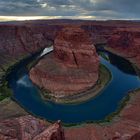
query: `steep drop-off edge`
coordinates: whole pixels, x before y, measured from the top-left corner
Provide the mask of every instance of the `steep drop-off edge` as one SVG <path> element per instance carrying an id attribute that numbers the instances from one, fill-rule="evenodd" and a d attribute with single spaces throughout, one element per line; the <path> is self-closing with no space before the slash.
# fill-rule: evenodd
<path id="1" fill-rule="evenodd" d="M 43 120 L 38 119 L 33 117 L 34 116 L 27 115 L 26 116 L 18 117 L 13 118 L 0 121 L 0 128 L 1 126 L 0 133 L 0 140 L 5 140 L 9 139 L 10 140 L 14 139 L 19 140 L 45 140 L 65 140 L 64 133 L 64 131 L 61 126 L 61 122 L 59 121 L 58 121 L 54 124 L 53 125 L 49 125 Z"/>
<path id="2" fill-rule="evenodd" d="M 112 78 L 111 73 L 107 67 L 102 64 L 100 64 L 99 69 L 99 78 L 95 85 L 89 89 L 83 92 L 68 96 L 57 98 L 53 97 L 49 92 L 49 91 L 44 90 L 46 89 L 41 89 L 41 93 L 43 100 L 47 100 L 57 102 L 55 103 L 68 104 L 77 104 L 83 102 L 84 102 L 99 95 L 101 91 L 105 88 L 106 85 L 107 87 L 107 83 L 108 85 L 111 79 Z"/>
<path id="3" fill-rule="evenodd" d="M 39 54 L 42 50 L 41 48 L 41 50 L 36 53 L 35 53 L 31 55 L 32 54 L 28 55 L 30 54 L 23 56 L 25 57 L 21 57 L 19 58 L 15 61 L 9 61 L 9 62 L 6 67 L 5 71 L 4 71 L 2 76 L 1 74 L 0 81 L 1 79 L 0 84 L 0 101 L 1 101 L 12 96 L 13 92 L 10 88 L 8 83 L 8 79 L 7 79 L 9 74 L 10 74 L 13 69 L 20 63 L 24 61 L 24 60 L 29 58 L 33 56 L 34 55 Z"/>
<path id="4" fill-rule="evenodd" d="M 1 84 L 0 90 L 4 91 L 8 96 L 5 96 L 0 102 L 0 138 L 1 140 L 14 139 L 19 138 L 17 139 L 23 140 L 27 139 L 28 140 L 31 138 L 34 140 L 46 139 L 51 140 L 65 140 L 64 131 L 64 129 L 63 129 L 60 121 L 56 122 L 50 123 L 48 121 L 33 115 L 34 116 L 29 115 L 29 111 L 28 113 L 21 105 L 11 98 L 13 94 L 13 91 L 9 88 L 8 81 L 8 77 L 13 70 L 21 63 L 39 54 L 43 51 L 41 50 L 31 55 L 28 55 L 23 58 L 22 59 L 17 61 L 14 63 L 10 63 L 10 65 L 6 71 L 2 81 L 2 86 Z"/>

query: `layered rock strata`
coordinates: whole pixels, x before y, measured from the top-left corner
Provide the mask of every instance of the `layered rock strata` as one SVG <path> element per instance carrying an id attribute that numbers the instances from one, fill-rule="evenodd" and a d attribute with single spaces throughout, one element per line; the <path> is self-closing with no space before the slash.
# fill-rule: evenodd
<path id="1" fill-rule="evenodd" d="M 136 63 L 136 64 L 140 69 L 140 54 L 139 56 L 140 52 L 140 31 L 138 29 L 132 28 L 128 28 L 130 29 L 122 29 L 115 32 L 114 33 L 108 40 L 107 42 L 108 46 L 107 49 L 124 57 L 134 63 Z"/>
<path id="2" fill-rule="evenodd" d="M 59 121 L 56 123 L 52 125 L 48 126 L 46 125 L 45 121 L 40 120 L 35 118 L 31 116 L 24 116 L 22 117 L 11 119 L 0 121 L 0 140 L 65 140 L 64 136 L 64 132 Z"/>
<path id="3" fill-rule="evenodd" d="M 78 27 L 66 27 L 68 28 L 64 28 L 61 32 L 59 32 L 54 42 L 54 50 L 53 54 L 50 54 L 46 56 L 41 60 L 39 62 L 36 66 L 32 68 L 30 72 L 30 76 L 31 80 L 41 88 L 43 88 L 51 92 L 51 95 L 57 97 L 63 97 L 74 94 L 79 93 L 88 89 L 95 85 L 98 79 L 99 58 L 96 52 L 96 50 L 88 33 L 85 32 L 85 31 Z"/>
<path id="4" fill-rule="evenodd" d="M 45 48 L 46 46 L 47 39 L 54 40 L 57 33 L 60 29 L 66 25 L 70 24 L 77 25 L 77 24 L 82 26 L 84 30 L 88 31 L 92 36 L 92 40 L 97 44 L 108 43 L 108 48 L 112 51 L 133 61 L 139 64 L 139 49 L 140 51 L 139 42 L 139 36 L 140 26 L 139 22 L 119 21 L 84 21 L 56 20 L 54 23 L 54 20 L 46 21 L 34 21 L 23 23 L 20 26 L 18 22 L 14 25 L 9 24 L 5 25 L 0 25 L 0 67 L 0 77 L 4 75 L 8 67 L 23 58 L 21 56 L 26 56 L 33 53 L 37 51 L 41 48 Z M 76 127 L 66 130 L 66 140 L 76 140 L 80 139 L 85 140 L 89 139 L 90 140 L 97 139 L 101 140 L 114 139 L 123 140 L 130 139 L 131 135 L 133 140 L 139 140 L 139 133 L 140 119 L 139 121 L 140 115 L 139 113 L 140 101 L 139 93 L 132 103 L 128 105 L 125 109 L 121 114 L 121 118 L 119 118 L 109 125 L 102 126 L 93 124 L 94 125 L 89 125 L 82 127 Z M 122 43 L 124 45 L 121 45 L 122 40 L 127 40 L 123 36 L 123 34 L 128 40 L 131 36 L 135 39 L 129 39 L 135 43 L 131 45 L 127 43 Z M 3 129 L 2 125 L 0 123 L 0 127 L 6 135 L 6 138 L 10 133 L 6 132 L 7 128 Z M 4 136 L 1 131 L 2 140 L 3 140 Z M 14 121 L 11 119 L 8 125 Z M 126 32 L 131 35 L 124 35 Z M 134 44 L 137 44 L 137 46 L 134 47 Z M 19 138 L 14 138 L 17 139 Z"/>
<path id="5" fill-rule="evenodd" d="M 9 67 L 20 61 L 22 59 L 37 52 L 43 48 L 47 47 L 50 43 L 50 42 L 47 37 L 42 33 L 44 32 L 34 32 L 30 27 L 17 25 L 0 25 L 0 84 L 1 86 L 2 78 Z"/>

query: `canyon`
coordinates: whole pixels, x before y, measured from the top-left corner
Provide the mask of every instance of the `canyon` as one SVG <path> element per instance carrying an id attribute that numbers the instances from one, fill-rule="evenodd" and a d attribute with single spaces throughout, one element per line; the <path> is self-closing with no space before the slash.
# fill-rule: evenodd
<path id="1" fill-rule="evenodd" d="M 80 32 L 87 31 L 91 39 L 89 40 L 81 39 L 79 43 L 89 43 L 88 45 L 94 44 L 98 50 L 98 45 L 102 45 L 105 49 L 110 51 L 118 55 L 122 56 L 130 61 L 139 69 L 140 67 L 140 26 L 139 22 L 125 21 L 85 21 L 63 20 L 58 20 L 54 21 L 49 20 L 47 21 L 28 21 L 16 23 L 2 23 L 0 26 L 0 71 L 0 85 L 3 86 L 3 81 L 5 81 L 5 75 L 10 67 L 14 65 L 24 58 L 32 55 L 36 52 L 40 51 L 45 48 L 49 46 L 54 42 L 54 55 L 50 54 L 46 56 L 38 63 L 50 65 L 56 62 L 59 66 L 59 68 L 63 68 L 67 72 L 69 68 L 73 70 L 81 69 L 85 71 L 90 71 L 93 75 L 93 71 L 97 74 L 98 68 L 98 56 L 96 56 L 95 49 L 93 45 L 92 54 L 85 45 L 80 51 L 77 44 L 75 49 L 71 47 L 66 49 L 64 48 L 66 36 L 73 46 L 75 42 L 78 43 L 76 39 L 73 43 L 73 37 L 71 40 L 68 33 L 72 33 L 70 28 L 67 33 L 64 29 L 72 25 L 82 28 L 77 30 Z M 75 128 L 65 128 L 65 140 L 76 140 L 80 139 L 85 140 L 109 140 L 135 140 L 139 139 L 139 134 L 140 118 L 139 109 L 140 105 L 139 103 L 140 99 L 138 90 L 132 97 L 126 106 L 120 113 L 111 123 L 101 125 L 99 124 L 88 124 Z M 60 127 L 59 123 L 46 127 L 44 122 L 42 123 L 37 119 L 31 116 L 25 116 L 25 118 L 22 114 L 19 118 L 14 117 L 10 120 L 4 119 L 0 120 L 0 140 L 3 140 L 9 138 L 20 140 L 25 138 L 39 140 L 43 139 L 46 137 L 50 140 L 56 139 L 59 140 L 63 140 L 63 132 Z M 79 76 L 76 84 L 80 82 L 84 79 L 90 79 L 90 81 L 84 81 L 84 86 L 75 87 L 77 91 L 82 91 L 86 88 L 93 85 L 97 81 L 98 77 L 97 75 L 92 79 L 93 77 L 87 74 L 86 77 L 83 78 L 83 75 Z M 64 73 L 62 76 L 63 77 L 53 76 L 54 80 L 55 81 L 62 79 L 67 84 Z M 90 62 L 86 63 L 89 58 L 92 58 L 94 53 L 95 53 L 94 57 L 97 62 L 94 67 L 94 62 Z M 83 52 L 81 51 L 87 52 L 86 61 L 83 60 L 79 53 Z M 58 94 L 61 93 L 57 86 L 49 88 Z M 48 69 L 47 73 L 45 73 L 51 79 L 52 75 L 49 71 L 54 72 L 52 70 L 45 66 L 45 70 Z M 43 70 L 39 66 L 40 71 L 34 72 L 38 74 L 40 77 L 44 76 Z M 74 49 L 74 53 L 79 60 L 77 63 L 75 60 L 74 55 L 70 52 Z M 65 90 L 66 91 L 71 94 L 75 93 L 67 87 Z M 58 86 L 62 88 L 62 83 Z M 68 76 L 71 80 L 72 75 Z M 87 38 L 87 33 L 84 38 L 88 39 Z M 72 79 L 71 83 L 73 87 Z M 19 133 L 19 127 L 21 131 Z M 55 70 L 54 74 L 57 72 Z M 53 89 L 55 87 L 58 89 Z M 0 94 L 2 94 L 0 89 Z M 45 87 L 46 83 L 43 86 Z M 25 131 L 26 129 L 28 133 Z"/>

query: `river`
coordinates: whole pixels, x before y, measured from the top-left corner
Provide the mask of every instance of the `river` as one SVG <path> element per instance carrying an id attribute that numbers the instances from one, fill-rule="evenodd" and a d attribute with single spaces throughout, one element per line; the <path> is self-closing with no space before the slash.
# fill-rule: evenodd
<path id="1" fill-rule="evenodd" d="M 140 87 L 140 80 L 129 62 L 126 61 L 126 60 L 115 55 L 107 52 L 102 52 L 102 55 L 103 53 L 105 57 L 100 57 L 100 63 L 104 64 L 110 71 L 112 74 L 112 79 L 106 87 L 101 91 L 99 95 L 85 102 L 77 104 L 59 104 L 49 101 L 44 101 L 41 97 L 39 88 L 36 87 L 29 78 L 29 76 L 28 71 L 26 65 L 32 61 L 32 58 L 29 62 L 29 60 L 25 60 L 17 66 L 16 67 L 11 73 L 8 77 L 8 79 L 10 87 L 13 91 L 13 97 L 24 109 L 33 114 L 51 121 L 61 120 L 64 123 L 84 123 L 88 121 L 95 121 L 102 120 L 107 116 L 113 112 L 117 110 L 118 107 L 121 100 L 127 95 L 129 91 Z M 44 50 L 43 55 L 41 54 L 35 57 L 43 56 L 45 51 Z M 51 51 L 52 51 L 52 47 L 49 51 L 46 51 L 47 53 Z M 107 59 L 104 58 L 106 57 Z"/>

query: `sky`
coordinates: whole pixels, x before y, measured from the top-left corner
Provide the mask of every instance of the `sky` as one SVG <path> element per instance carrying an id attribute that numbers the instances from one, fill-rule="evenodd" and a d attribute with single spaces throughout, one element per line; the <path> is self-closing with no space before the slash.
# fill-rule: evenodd
<path id="1" fill-rule="evenodd" d="M 0 0 L 0 19 L 1 21 L 14 20 L 14 19 L 19 20 L 40 19 L 64 18 L 75 19 L 94 19 L 98 20 L 113 19 L 140 19 L 140 0 Z"/>

